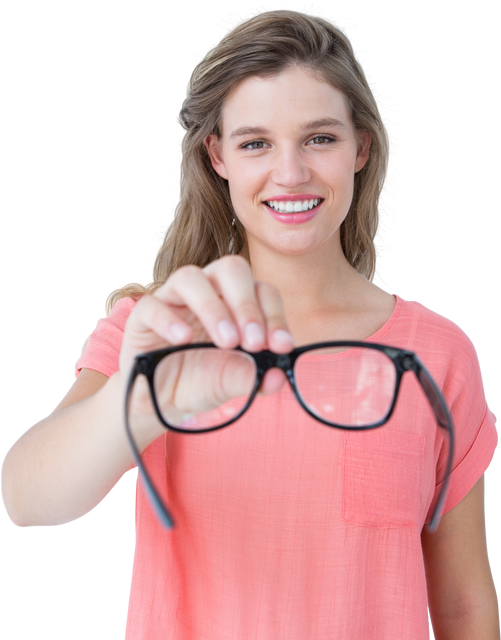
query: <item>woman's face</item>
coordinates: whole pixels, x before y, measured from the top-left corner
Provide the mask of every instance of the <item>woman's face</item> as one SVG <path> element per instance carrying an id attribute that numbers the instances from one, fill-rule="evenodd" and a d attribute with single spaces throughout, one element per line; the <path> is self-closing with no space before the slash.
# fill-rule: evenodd
<path id="1" fill-rule="evenodd" d="M 250 77 L 241 82 L 225 101 L 222 111 L 222 134 L 219 140 L 213 135 L 206 140 L 213 167 L 219 175 L 228 180 L 230 193 L 235 212 L 245 228 L 250 253 L 256 245 L 289 254 L 304 254 L 315 250 L 326 243 L 339 243 L 339 228 L 349 209 L 353 195 L 354 174 L 367 162 L 370 138 L 362 135 L 362 144 L 358 145 L 343 94 L 329 84 L 318 80 L 302 67 L 295 66 L 271 78 Z"/>

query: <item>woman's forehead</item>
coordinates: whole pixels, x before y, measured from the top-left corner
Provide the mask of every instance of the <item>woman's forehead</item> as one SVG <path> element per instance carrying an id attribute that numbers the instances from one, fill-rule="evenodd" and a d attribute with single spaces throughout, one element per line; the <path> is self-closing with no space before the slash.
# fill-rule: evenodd
<path id="1" fill-rule="evenodd" d="M 258 129 L 267 129 L 272 126 L 292 126 L 299 129 L 307 129 L 306 124 L 322 121 L 324 125 L 337 121 L 341 127 L 349 127 L 351 123 L 346 98 L 342 92 L 327 82 L 320 79 L 302 67 L 291 67 L 277 75 L 264 77 L 252 76 L 245 79 L 236 86 L 224 102 L 221 115 L 222 130 L 224 137 L 235 137 L 236 132 L 245 133 L 246 129 L 254 129 L 253 133 L 258 133 Z"/>

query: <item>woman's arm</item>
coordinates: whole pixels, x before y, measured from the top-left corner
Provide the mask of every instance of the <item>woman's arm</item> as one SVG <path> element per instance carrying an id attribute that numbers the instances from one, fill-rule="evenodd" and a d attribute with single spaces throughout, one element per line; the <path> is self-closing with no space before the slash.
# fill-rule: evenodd
<path id="1" fill-rule="evenodd" d="M 434 534 L 424 531 L 421 536 L 426 573 L 430 615 L 436 640 L 470 640 L 477 638 L 484 640 L 500 640 L 500 632 L 498 603 L 489 563 L 487 551 L 484 509 L 484 477 L 483 475 L 463 500 L 454 508 L 442 517 L 438 530 Z"/>

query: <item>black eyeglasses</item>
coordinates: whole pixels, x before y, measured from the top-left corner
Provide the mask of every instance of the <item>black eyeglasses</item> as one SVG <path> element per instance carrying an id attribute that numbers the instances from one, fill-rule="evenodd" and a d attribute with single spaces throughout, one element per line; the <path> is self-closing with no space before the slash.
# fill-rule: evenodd
<path id="1" fill-rule="evenodd" d="M 210 343 L 191 344 L 145 353 L 136 357 L 131 370 L 125 399 L 125 427 L 132 451 L 151 503 L 159 519 L 166 528 L 173 528 L 174 522 L 145 469 L 130 428 L 158 418 L 167 429 L 183 433 L 203 433 L 223 428 L 238 420 L 250 407 L 268 369 L 277 368 L 284 372 L 299 404 L 314 419 L 331 427 L 350 430 L 367 430 L 382 426 L 389 420 L 395 407 L 403 374 L 410 369 L 414 372 L 435 415 L 439 426 L 447 430 L 449 435 L 449 454 L 445 478 L 431 523 L 425 526 L 433 533 L 438 528 L 441 510 L 446 498 L 454 451 L 453 422 L 443 396 L 427 369 L 414 352 L 381 344 L 356 341 L 320 342 L 297 348 L 287 354 L 276 354 L 267 350 L 254 354 L 239 347 L 229 350 L 221 349 Z"/>

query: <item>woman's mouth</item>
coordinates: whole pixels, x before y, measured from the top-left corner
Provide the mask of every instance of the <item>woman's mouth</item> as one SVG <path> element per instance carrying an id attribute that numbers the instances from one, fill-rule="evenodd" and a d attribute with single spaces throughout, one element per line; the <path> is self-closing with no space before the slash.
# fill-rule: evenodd
<path id="1" fill-rule="evenodd" d="M 275 220 L 289 224 L 300 224 L 306 222 L 314 217 L 318 211 L 323 201 L 322 197 L 306 200 L 277 200 L 263 201 L 268 211 Z"/>

